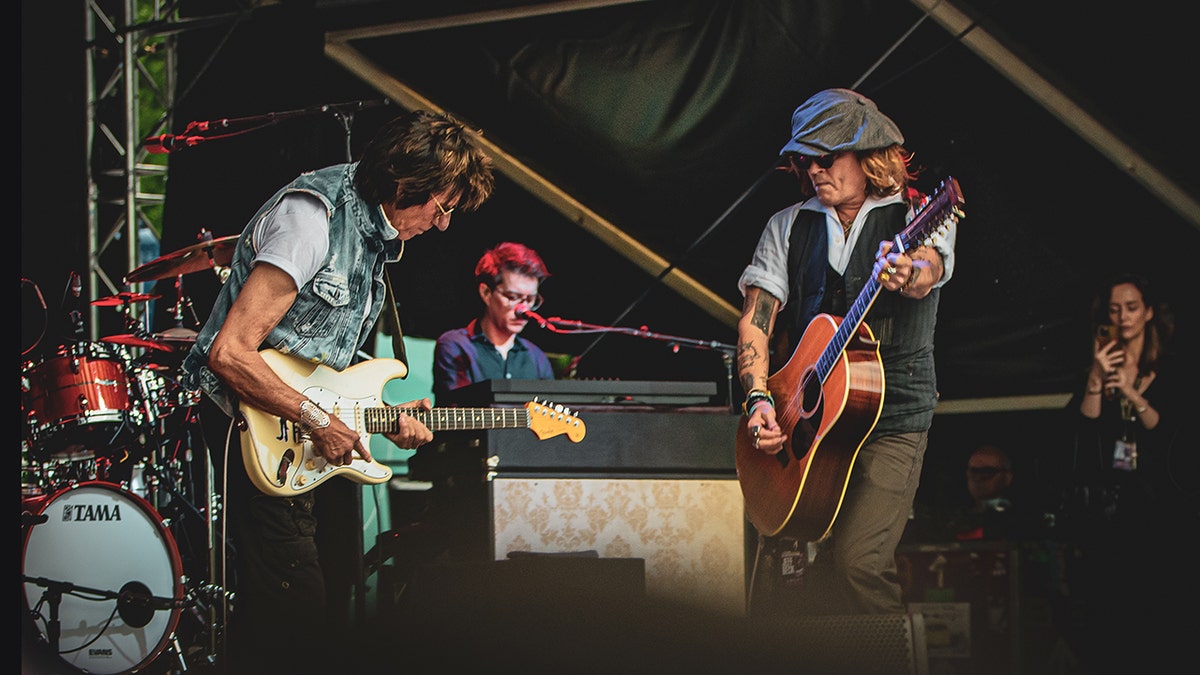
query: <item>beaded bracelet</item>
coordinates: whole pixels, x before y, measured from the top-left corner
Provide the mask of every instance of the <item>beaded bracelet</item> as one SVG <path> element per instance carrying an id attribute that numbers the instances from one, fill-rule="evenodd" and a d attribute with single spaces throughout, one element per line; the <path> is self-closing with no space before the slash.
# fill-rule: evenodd
<path id="1" fill-rule="evenodd" d="M 769 391 L 761 389 L 752 389 L 747 395 L 742 407 L 744 416 L 751 416 L 751 410 L 755 404 L 761 401 L 766 401 L 774 408 L 774 400 L 772 395 Z"/>

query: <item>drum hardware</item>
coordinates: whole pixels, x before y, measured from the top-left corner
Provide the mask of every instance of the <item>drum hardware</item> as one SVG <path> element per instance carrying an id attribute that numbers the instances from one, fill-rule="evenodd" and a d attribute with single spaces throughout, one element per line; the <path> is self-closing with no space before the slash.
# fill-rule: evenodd
<path id="1" fill-rule="evenodd" d="M 192 326 L 199 328 L 201 323 L 195 312 L 193 303 L 183 290 L 183 274 L 177 274 L 174 283 L 176 301 L 172 308 L 172 315 L 176 328 L 182 328 L 185 308 L 190 316 Z M 217 274 L 222 284 L 228 275 L 229 267 L 219 267 Z M 196 336 L 193 331 L 191 337 Z"/>
<path id="2" fill-rule="evenodd" d="M 47 305 L 39 286 L 32 280 L 22 277 L 21 281 L 22 295 L 22 340 L 28 335 L 30 339 L 28 346 L 23 346 L 21 353 L 22 357 L 26 356 L 38 346 L 45 335 L 48 324 L 48 316 Z M 36 310 L 31 309 L 27 318 L 25 308 L 26 286 L 32 289 L 32 298 L 36 298 L 37 306 Z M 36 336 L 25 332 L 26 324 L 40 326 Z M 31 321 L 35 311 L 41 320 L 35 324 Z"/>

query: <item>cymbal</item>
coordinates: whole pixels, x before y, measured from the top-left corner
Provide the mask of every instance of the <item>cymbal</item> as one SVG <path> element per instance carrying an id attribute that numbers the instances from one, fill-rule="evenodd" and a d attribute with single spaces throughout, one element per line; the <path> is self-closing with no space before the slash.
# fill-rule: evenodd
<path id="1" fill-rule="evenodd" d="M 199 243 L 162 256 L 133 270 L 123 278 L 126 284 L 163 279 L 210 269 L 216 266 L 228 266 L 231 262 L 239 234 L 225 237 Z"/>
<path id="2" fill-rule="evenodd" d="M 142 302 L 160 298 L 162 296 L 155 294 L 144 294 L 128 292 L 121 292 L 115 295 L 103 297 L 93 300 L 90 304 L 94 306 L 120 306 L 137 302 Z"/>
<path id="3" fill-rule="evenodd" d="M 158 342 L 172 344 L 195 344 L 198 333 L 196 331 L 182 327 L 175 327 L 153 335 L 152 339 Z"/>
<path id="4" fill-rule="evenodd" d="M 118 344 L 135 347 L 139 347 L 153 350 L 170 352 L 174 350 L 171 346 L 133 334 L 121 334 L 101 338 L 102 342 Z"/>

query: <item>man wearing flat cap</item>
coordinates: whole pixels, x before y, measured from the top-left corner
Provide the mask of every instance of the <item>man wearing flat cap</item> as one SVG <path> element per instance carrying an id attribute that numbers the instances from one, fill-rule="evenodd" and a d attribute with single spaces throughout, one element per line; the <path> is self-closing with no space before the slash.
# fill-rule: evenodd
<path id="1" fill-rule="evenodd" d="M 764 496 L 752 491 L 750 475 L 760 467 L 811 466 L 816 453 L 850 453 L 841 481 L 805 471 L 796 492 L 780 496 L 798 502 L 783 525 L 770 532 L 759 526 L 759 565 L 752 609 L 809 614 L 904 614 L 894 557 L 916 493 L 937 395 L 933 343 L 940 288 L 953 272 L 953 228 L 929 245 L 893 252 L 894 240 L 912 218 L 916 191 L 909 186 L 916 177 L 899 128 L 869 98 L 849 89 L 828 89 L 815 94 L 793 111 L 791 137 L 781 150 L 782 165 L 799 180 L 803 200 L 774 214 L 767 222 L 751 259 L 738 281 L 745 300 L 738 328 L 738 376 L 746 395 L 744 429 L 739 435 L 738 466 L 748 504 Z M 880 286 L 863 322 L 879 345 L 876 383 L 850 381 L 845 389 L 822 391 L 819 362 L 827 346 L 837 344 L 836 325 L 847 315 L 874 278 Z M 833 499 L 827 529 L 813 537 L 806 516 L 803 499 Z M 882 405 L 854 406 L 857 388 L 883 387 Z M 821 421 L 844 410 L 825 437 L 813 436 Z M 853 342 L 857 359 L 873 350 Z M 797 410 L 808 413 L 806 420 L 798 420 Z"/>

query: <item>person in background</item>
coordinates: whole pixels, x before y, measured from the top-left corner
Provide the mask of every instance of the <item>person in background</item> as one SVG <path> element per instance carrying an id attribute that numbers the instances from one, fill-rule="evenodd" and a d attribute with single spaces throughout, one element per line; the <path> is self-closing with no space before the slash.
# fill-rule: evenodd
<path id="1" fill-rule="evenodd" d="M 1145 455 L 1146 445 L 1162 420 L 1161 403 L 1155 403 L 1162 366 L 1173 325 L 1165 308 L 1157 308 L 1146 279 L 1133 275 L 1122 275 L 1114 280 L 1097 298 L 1093 306 L 1098 329 L 1092 345 L 1092 358 L 1078 409 L 1082 417 L 1095 423 L 1089 425 L 1097 436 L 1100 467 L 1117 471 L 1113 476 L 1123 478 L 1138 471 L 1140 455 Z M 1139 454 L 1139 440 L 1144 442 Z"/>
<path id="2" fill-rule="evenodd" d="M 1076 423 L 1075 480 L 1085 486 L 1075 536 L 1080 552 L 1078 568 L 1072 576 L 1073 596 L 1085 618 L 1080 654 L 1096 668 L 1127 670 L 1145 665 L 1144 657 L 1168 646 L 1169 626 L 1157 621 L 1161 614 L 1158 603 L 1166 597 L 1190 607 L 1197 595 L 1191 569 L 1175 575 L 1169 572 L 1191 555 L 1175 549 L 1181 533 L 1196 528 L 1194 496 L 1186 510 L 1167 508 L 1161 497 L 1177 479 L 1190 480 L 1174 470 L 1178 454 L 1194 456 L 1193 449 L 1172 441 L 1183 426 L 1179 416 L 1191 407 L 1179 386 L 1190 386 L 1176 372 L 1170 348 L 1175 323 L 1167 305 L 1159 300 L 1147 278 L 1125 272 L 1108 281 L 1092 301 L 1095 332 L 1089 340 L 1090 362 L 1082 386 L 1069 406 Z"/>
<path id="3" fill-rule="evenodd" d="M 446 230 L 455 211 L 475 210 L 489 198 L 494 185 L 491 162 L 462 122 L 450 115 L 417 110 L 383 124 L 357 160 L 303 173 L 264 202 L 242 231 L 230 264 L 230 273 L 182 366 L 183 382 L 205 395 L 200 402 L 202 431 L 223 490 L 224 509 L 232 539 L 232 589 L 237 595 L 228 628 L 228 673 L 325 673 L 347 657 L 337 650 L 355 633 L 349 632 L 347 580 L 362 572 L 344 562 L 358 560 L 347 545 L 333 547 L 322 544 L 361 527 L 361 508 L 342 496 L 360 486 L 352 480 L 332 479 L 297 495 L 277 496 L 258 490 L 247 472 L 261 469 L 244 463 L 237 420 L 243 404 L 280 419 L 280 433 L 305 433 L 316 455 L 335 467 L 371 457 L 366 441 L 339 416 L 285 383 L 259 352 L 268 348 L 341 372 L 353 364 L 387 303 L 385 265 L 400 259 L 406 241 L 432 229 Z M 401 448 L 412 449 L 429 442 L 433 433 L 418 419 L 399 414 L 395 431 L 383 435 Z M 431 401 L 425 399 L 401 405 L 429 410 Z"/>
<path id="4" fill-rule="evenodd" d="M 967 487 L 972 499 L 971 511 L 982 512 L 988 510 L 1007 510 L 1011 505 L 1011 501 L 1008 497 L 1008 491 L 1013 481 L 1012 465 L 1007 453 L 997 446 L 990 444 L 983 444 L 970 454 L 966 471 Z"/>
<path id="5" fill-rule="evenodd" d="M 434 395 L 440 403 L 450 400 L 454 390 L 479 382 L 496 379 L 554 379 L 554 370 L 545 352 L 532 342 L 520 336 L 530 319 L 517 314 L 519 310 L 537 311 L 541 304 L 540 286 L 550 275 L 543 261 L 536 251 L 520 243 L 504 242 L 486 251 L 477 262 L 474 270 L 478 293 L 483 305 L 482 314 L 466 326 L 444 332 L 436 340 L 433 364 Z"/>
<path id="6" fill-rule="evenodd" d="M 797 542 L 784 531 L 771 538 L 760 533 L 760 559 L 781 560 L 789 549 L 816 549 L 801 584 L 782 578 L 751 605 L 769 611 L 827 614 L 903 614 L 906 610 L 898 581 L 895 553 L 906 526 L 917 489 L 937 397 L 933 343 L 940 289 L 953 275 L 954 229 L 931 244 L 894 252 L 891 240 L 907 226 L 919 195 L 908 187 L 915 178 L 899 127 L 868 98 L 849 89 L 827 89 L 815 94 L 793 111 L 791 137 L 780 152 L 788 169 L 799 181 L 803 200 L 774 214 L 768 221 L 750 261 L 738 282 L 745 301 L 738 325 L 737 364 L 740 385 L 747 394 L 744 406 L 746 430 L 758 451 L 772 456 L 782 452 L 789 430 L 781 428 L 767 380 L 773 369 L 794 353 L 806 328 L 818 313 L 846 317 L 848 307 L 873 278 L 882 285 L 866 319 L 879 341 L 886 391 L 878 421 L 858 452 L 837 519 L 821 542 Z M 779 570 L 763 569 L 763 579 L 780 576 Z"/>
<path id="7" fill-rule="evenodd" d="M 1022 499 L 1015 498 L 1013 487 L 1014 479 L 1013 466 L 1009 455 L 997 445 L 986 443 L 977 447 L 969 456 L 966 468 L 965 484 L 970 500 L 965 509 L 950 519 L 949 528 L 952 539 L 959 541 L 982 540 L 1001 540 L 1018 541 L 1038 538 L 1044 535 L 1041 515 Z"/>

